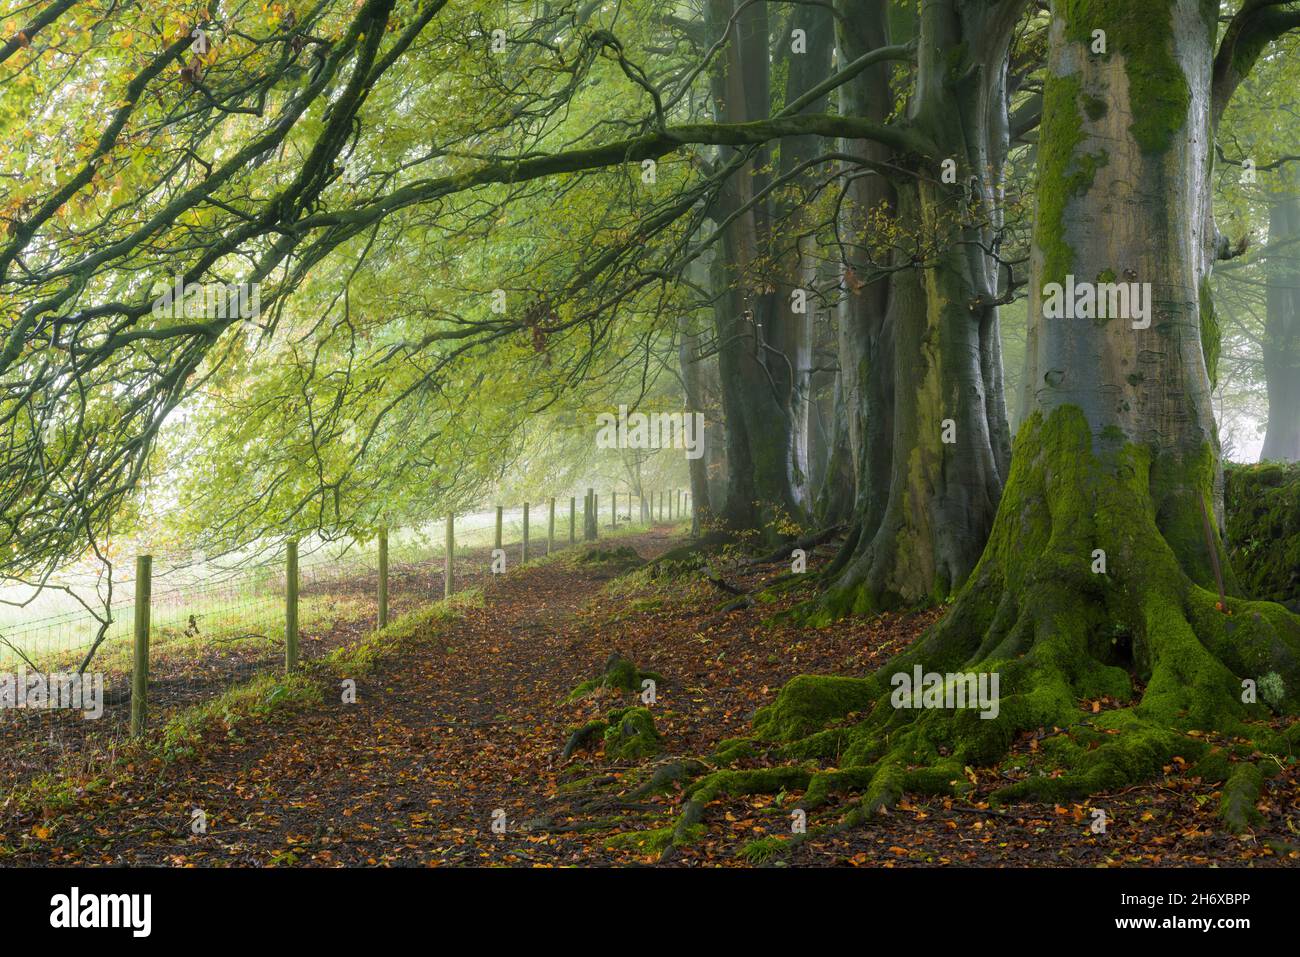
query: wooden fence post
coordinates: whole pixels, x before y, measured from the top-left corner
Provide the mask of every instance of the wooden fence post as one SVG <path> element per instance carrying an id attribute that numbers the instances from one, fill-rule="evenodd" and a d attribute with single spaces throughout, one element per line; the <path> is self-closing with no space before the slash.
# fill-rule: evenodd
<path id="1" fill-rule="evenodd" d="M 548 520 L 548 528 L 546 554 L 550 555 L 554 548 L 555 522 L 555 498 L 551 496 L 548 500 L 549 515 Z"/>
<path id="2" fill-rule="evenodd" d="M 388 528 L 380 528 L 378 542 L 378 569 L 379 573 L 378 592 L 378 628 L 384 628 L 388 622 L 388 573 Z"/>
<path id="3" fill-rule="evenodd" d="M 285 672 L 293 672 L 297 666 L 299 645 L 298 622 L 299 576 L 298 553 L 298 539 L 288 540 L 286 548 L 286 582 L 285 655 Z"/>
<path id="4" fill-rule="evenodd" d="M 529 532 L 529 505 L 526 500 L 523 506 L 523 520 L 522 551 L 521 564 L 527 562 L 528 558 Z"/>
<path id="5" fill-rule="evenodd" d="M 134 738 L 142 735 L 146 729 L 148 711 L 147 698 L 149 655 L 151 583 L 152 556 L 137 556 L 134 619 L 134 656 L 132 676 L 131 715 L 131 733 Z"/>
<path id="6" fill-rule="evenodd" d="M 576 496 L 570 498 L 569 519 L 569 542 L 571 546 L 576 543 Z"/>
<path id="7" fill-rule="evenodd" d="M 495 528 L 494 549 L 502 549 L 503 507 L 499 505 L 496 508 L 496 521 Z"/>
<path id="8" fill-rule="evenodd" d="M 444 599 L 451 597 L 454 586 L 454 573 L 453 569 L 454 555 L 454 513 L 448 513 L 446 523 L 445 561 L 444 578 Z"/>

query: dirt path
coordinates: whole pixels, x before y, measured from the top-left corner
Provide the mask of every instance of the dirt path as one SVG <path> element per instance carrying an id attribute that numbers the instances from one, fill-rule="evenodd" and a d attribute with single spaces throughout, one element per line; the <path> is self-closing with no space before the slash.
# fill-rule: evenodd
<path id="1" fill-rule="evenodd" d="M 582 849 L 520 828 L 541 813 L 563 740 L 556 741 L 555 704 L 593 668 L 572 614 L 614 574 L 608 568 L 549 563 L 522 570 L 487 589 L 483 608 L 467 608 L 446 639 L 417 645 L 357 681 L 357 704 L 345 705 L 337 693 L 317 708 L 276 717 L 229 740 L 210 742 L 198 758 L 126 778 L 79 813 L 60 817 L 47 842 L 32 844 L 13 862 L 104 863 L 141 865 L 311 863 L 324 864 L 553 863 Z M 672 543 L 667 529 L 619 540 L 651 558 Z M 507 834 L 495 836 L 489 826 L 498 807 L 507 812 Z M 193 810 L 206 814 L 207 834 L 190 834 Z"/>
<path id="2" fill-rule="evenodd" d="M 99 755 L 130 736 L 131 686 L 128 660 L 125 666 L 97 664 L 104 676 L 104 710 L 100 719 L 86 722 L 76 710 L 0 710 L 0 795 L 47 772 L 50 767 L 81 763 L 92 768 Z M 231 687 L 261 674 L 277 672 L 284 664 L 283 640 L 266 640 L 259 635 L 232 642 L 229 638 L 206 639 L 178 649 L 155 634 L 151 655 L 149 686 L 150 723 L 158 725 L 182 710 L 216 698 Z M 321 600 L 315 614 L 300 623 L 300 660 L 320 660 L 336 649 L 363 639 L 375 627 L 377 615 L 378 570 L 356 567 L 341 577 L 305 575 L 299 598 Z M 396 563 L 390 568 L 389 593 L 390 619 L 425 606 L 444 590 L 444 564 L 441 556 L 418 561 Z M 457 553 L 455 591 L 475 587 L 490 579 L 491 546 L 482 546 Z M 504 544 L 511 564 L 522 558 L 520 541 Z M 264 623 L 254 618 L 244 621 L 248 632 L 263 630 Z M 560 541 L 559 551 L 570 546 Z"/>

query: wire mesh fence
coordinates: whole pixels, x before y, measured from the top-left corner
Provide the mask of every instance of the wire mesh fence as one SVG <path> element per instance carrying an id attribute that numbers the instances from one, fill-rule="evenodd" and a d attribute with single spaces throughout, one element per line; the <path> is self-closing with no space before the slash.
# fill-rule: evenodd
<path id="1" fill-rule="evenodd" d="M 113 601 L 0 626 L 0 791 L 78 755 L 99 754 L 130 733 L 136 601 L 134 580 L 116 582 Z M 149 604 L 147 697 L 151 727 L 180 709 L 206 702 L 259 673 L 285 669 L 289 578 L 283 551 L 269 560 L 253 558 L 224 566 L 185 555 L 155 555 Z M 300 663 L 317 660 L 367 633 L 378 624 L 381 565 L 378 545 L 312 541 L 303 544 L 297 574 L 297 652 Z M 387 607 L 389 620 L 444 597 L 446 563 L 445 523 L 439 522 L 387 532 Z M 525 508 L 479 511 L 456 518 L 452 563 L 453 592 L 485 584 L 493 572 L 493 549 L 499 540 L 509 568 L 525 559 Z M 548 503 L 534 504 L 528 517 L 527 559 L 533 559 L 583 539 L 583 500 L 556 499 L 553 526 Z M 632 505 L 630 495 L 617 504 L 618 524 L 654 522 L 655 509 Z M 608 504 L 599 526 L 608 529 L 615 513 Z"/>

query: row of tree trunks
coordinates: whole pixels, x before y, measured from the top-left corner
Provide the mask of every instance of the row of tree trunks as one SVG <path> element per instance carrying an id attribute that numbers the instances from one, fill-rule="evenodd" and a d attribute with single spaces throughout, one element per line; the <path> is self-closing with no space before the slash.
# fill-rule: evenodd
<path id="1" fill-rule="evenodd" d="M 848 164 L 841 243 L 843 296 L 839 306 L 839 377 L 826 480 L 820 491 L 807 488 L 809 435 L 808 370 L 813 360 L 812 301 L 803 314 L 791 309 L 790 291 L 812 286 L 812 269 L 798 241 L 779 246 L 772 237 L 774 219 L 797 237 L 804 223 L 797 200 L 756 199 L 769 183 L 769 151 L 757 151 L 747 169 L 730 181 L 711 212 L 716 222 L 728 222 L 713 261 L 714 321 L 727 438 L 728 488 L 715 510 L 728 526 L 769 531 L 781 516 L 853 521 L 848 544 L 831 568 L 838 579 L 817 613 L 825 617 L 948 596 L 966 580 L 987 538 L 1009 462 L 997 311 L 1001 276 L 996 254 L 1001 228 L 1002 168 L 1008 145 L 1006 66 L 1008 46 L 1024 0 L 978 6 L 951 2 L 929 4 L 914 21 L 890 13 L 885 0 L 838 0 L 834 19 L 843 63 L 908 36 L 920 36 L 918 74 L 907 120 L 937 145 L 932 157 L 899 157 L 873 141 L 846 142 L 842 152 L 860 157 L 864 165 Z M 762 4 L 712 0 L 709 35 L 717 36 L 733 14 L 731 38 L 711 75 L 716 119 L 742 123 L 770 112 L 768 61 L 772 30 Z M 832 18 L 828 10 L 798 11 L 789 22 L 804 29 L 807 52 L 788 55 L 787 103 L 828 74 Z M 895 107 L 890 63 L 882 61 L 840 89 L 841 111 L 885 123 Z M 781 142 L 776 170 L 787 177 L 816 155 L 820 144 L 809 136 Z M 904 228 L 890 243 L 876 233 L 891 217 Z M 940 52 L 960 43 L 966 56 L 957 63 Z M 956 181 L 940 172 L 943 159 L 955 163 Z"/>
<path id="2" fill-rule="evenodd" d="M 915 26 L 919 40 L 918 69 L 908 120 L 936 146 L 931 157 L 870 156 L 897 165 L 908 164 L 907 175 L 895 177 L 887 199 L 903 229 L 903 247 L 892 256 L 884 291 L 850 282 L 841 364 L 846 395 L 859 414 L 849 434 L 857 446 L 856 532 L 833 568 L 838 577 L 812 614 L 817 620 L 946 597 L 959 588 L 976 565 L 991 527 L 1011 456 L 1003 393 L 997 305 L 1001 272 L 997 258 L 1003 196 L 1002 168 L 1008 147 L 1006 67 L 1009 46 L 1023 3 L 1006 0 L 994 4 L 926 3 Z M 884 4 L 855 2 L 856 16 L 842 18 L 843 43 L 886 43 Z M 882 106 L 869 86 L 843 104 L 867 118 L 877 119 Z M 955 163 L 955 182 L 944 181 L 943 160 Z M 858 232 L 863 247 L 872 242 L 869 227 Z M 959 61 L 948 55 L 953 48 L 965 52 Z"/>

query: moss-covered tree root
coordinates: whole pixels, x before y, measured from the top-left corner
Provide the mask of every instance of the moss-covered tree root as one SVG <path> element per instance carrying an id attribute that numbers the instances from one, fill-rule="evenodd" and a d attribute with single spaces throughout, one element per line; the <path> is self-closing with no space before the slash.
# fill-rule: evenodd
<path id="1" fill-rule="evenodd" d="M 570 733 L 561 757 L 566 760 L 577 750 L 592 746 L 598 738 L 603 741 L 605 756 L 613 761 L 634 762 L 659 753 L 662 749 L 662 740 L 655 727 L 650 711 L 643 707 L 626 707 L 609 712 L 606 718 L 588 722 Z"/>
<path id="2" fill-rule="evenodd" d="M 571 691 L 567 697 L 567 701 L 573 701 L 590 694 L 599 689 L 608 689 L 627 692 L 641 691 L 643 681 L 648 679 L 658 683 L 662 682 L 662 676 L 655 672 L 641 671 L 630 659 L 615 651 L 607 660 L 601 674 L 582 682 Z"/>
<path id="3" fill-rule="evenodd" d="M 908 792 L 959 794 L 971 786 L 964 769 L 1000 763 L 1023 732 L 1044 732 L 1039 749 L 1014 765 L 1023 776 L 993 793 L 993 801 L 1054 800 L 1111 791 L 1155 777 L 1176 757 L 1205 770 L 1206 780 L 1224 780 L 1222 811 L 1229 826 L 1239 830 L 1251 820 L 1262 780 L 1251 755 L 1293 753 L 1297 726 L 1278 736 L 1264 722 L 1273 711 L 1294 715 L 1300 702 L 1300 619 L 1278 604 L 1218 597 L 1207 556 L 1217 546 L 1202 524 L 1214 472 L 1212 454 L 1163 459 L 1117 435 L 1093 436 L 1080 411 L 1066 406 L 1045 419 L 1036 414 L 1022 426 L 1013 467 L 987 550 L 947 616 L 881 670 L 865 678 L 804 676 L 794 679 L 754 719 L 755 742 L 788 764 L 757 771 L 718 771 L 691 787 L 680 826 L 699 824 L 709 801 L 722 794 L 804 787 L 806 809 L 839 792 L 863 793 L 856 811 L 866 817 Z M 995 699 L 953 708 L 954 675 L 984 675 Z M 895 676 L 915 674 L 938 675 L 930 694 L 914 699 Z M 1270 705 L 1250 694 L 1251 683 L 1276 674 Z M 1097 714 L 1085 703 L 1107 700 Z"/>

